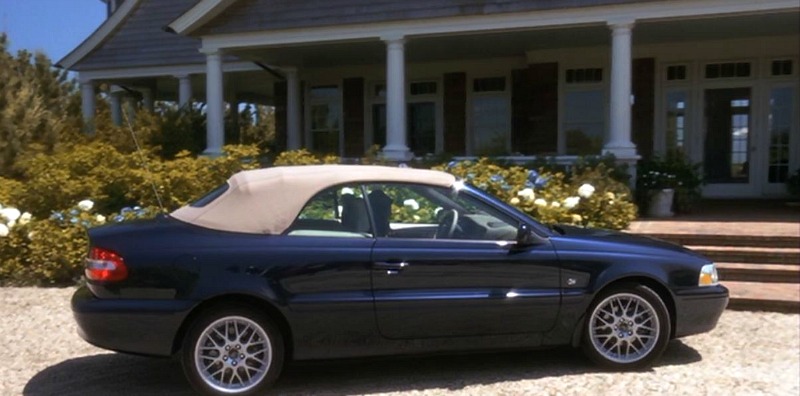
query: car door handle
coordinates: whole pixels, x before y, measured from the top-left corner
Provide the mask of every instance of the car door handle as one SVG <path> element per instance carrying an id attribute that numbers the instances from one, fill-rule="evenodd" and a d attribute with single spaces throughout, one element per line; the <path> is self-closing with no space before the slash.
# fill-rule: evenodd
<path id="1" fill-rule="evenodd" d="M 409 266 L 409 263 L 404 261 L 384 261 L 382 262 L 374 262 L 373 268 L 386 271 L 386 275 L 393 275 L 397 274 L 404 269 Z"/>

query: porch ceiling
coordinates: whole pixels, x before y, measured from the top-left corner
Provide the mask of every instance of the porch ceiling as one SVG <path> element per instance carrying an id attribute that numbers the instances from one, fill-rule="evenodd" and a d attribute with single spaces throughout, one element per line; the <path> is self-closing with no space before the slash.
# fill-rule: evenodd
<path id="1" fill-rule="evenodd" d="M 544 29 L 486 32 L 466 32 L 460 35 L 409 37 L 406 46 L 406 57 L 409 62 L 437 61 L 461 59 L 524 56 L 525 51 L 610 45 L 610 31 L 606 25 L 591 25 Z M 641 45 L 674 42 L 696 41 L 796 34 L 800 31 L 800 12 L 784 12 L 767 14 L 721 16 L 706 18 L 638 22 L 633 31 L 634 45 Z M 274 65 L 283 65 L 310 68 L 352 65 L 381 64 L 385 62 L 385 45 L 377 39 L 342 43 L 326 43 L 278 47 L 239 49 L 231 53 L 245 60 L 251 60 Z"/>

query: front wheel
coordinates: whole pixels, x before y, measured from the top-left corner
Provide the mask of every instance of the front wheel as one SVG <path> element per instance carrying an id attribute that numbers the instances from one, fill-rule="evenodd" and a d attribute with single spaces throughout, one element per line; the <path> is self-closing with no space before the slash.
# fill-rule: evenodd
<path id="1" fill-rule="evenodd" d="M 264 393 L 279 375 L 283 363 L 284 351 L 282 336 L 275 325 L 264 315 L 253 309 L 246 307 L 216 307 L 205 313 L 191 325 L 183 344 L 181 359 L 185 374 L 192 386 L 202 394 L 215 395 L 259 395 Z"/>
<path id="2" fill-rule="evenodd" d="M 638 284 L 621 284 L 599 295 L 587 312 L 582 347 L 587 356 L 596 363 L 604 367 L 619 370 L 631 370 L 646 367 L 652 364 L 665 350 L 670 337 L 670 317 L 664 303 L 658 294 L 646 286 Z"/>

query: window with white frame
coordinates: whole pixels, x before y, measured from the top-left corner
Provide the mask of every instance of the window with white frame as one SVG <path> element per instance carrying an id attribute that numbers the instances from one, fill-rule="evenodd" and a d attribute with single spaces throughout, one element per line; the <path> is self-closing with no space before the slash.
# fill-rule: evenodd
<path id="1" fill-rule="evenodd" d="M 564 154 L 569 155 L 595 155 L 601 152 L 604 143 L 606 123 L 606 94 L 603 79 L 604 69 L 595 67 L 565 69 L 564 76 L 564 97 L 562 101 L 562 121 L 561 130 Z"/>
<path id="2" fill-rule="evenodd" d="M 311 150 L 320 153 L 340 155 L 341 145 L 341 93 L 339 87 L 335 85 L 329 85 L 327 86 L 314 86 L 309 89 L 309 126 L 311 137 Z"/>
<path id="3" fill-rule="evenodd" d="M 407 107 L 407 132 L 409 149 L 417 156 L 423 156 L 427 154 L 434 154 L 436 151 L 436 101 L 438 97 L 438 83 L 435 81 L 418 81 L 409 83 L 409 93 Z"/>
<path id="4" fill-rule="evenodd" d="M 666 147 L 668 150 L 681 149 L 685 149 L 686 137 L 687 99 L 688 95 L 685 90 L 673 90 L 666 93 L 666 113 L 665 122 L 666 120 L 665 131 Z"/>
<path id="5" fill-rule="evenodd" d="M 506 87 L 506 77 L 488 77 L 486 78 L 475 78 L 473 81 L 471 103 L 472 153 L 476 155 L 497 155 L 507 153 L 510 140 L 510 101 Z"/>

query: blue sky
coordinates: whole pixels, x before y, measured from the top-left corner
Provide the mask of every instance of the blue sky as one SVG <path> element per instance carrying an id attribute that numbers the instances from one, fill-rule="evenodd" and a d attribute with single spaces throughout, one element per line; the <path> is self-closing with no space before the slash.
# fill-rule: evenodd
<path id="1" fill-rule="evenodd" d="M 106 14 L 105 4 L 99 0 L 0 0 L 0 30 L 8 35 L 10 42 L 10 49 L 12 54 L 21 49 L 26 49 L 33 52 L 38 50 L 44 52 L 53 62 L 57 62 L 85 39 L 105 20 Z"/>

